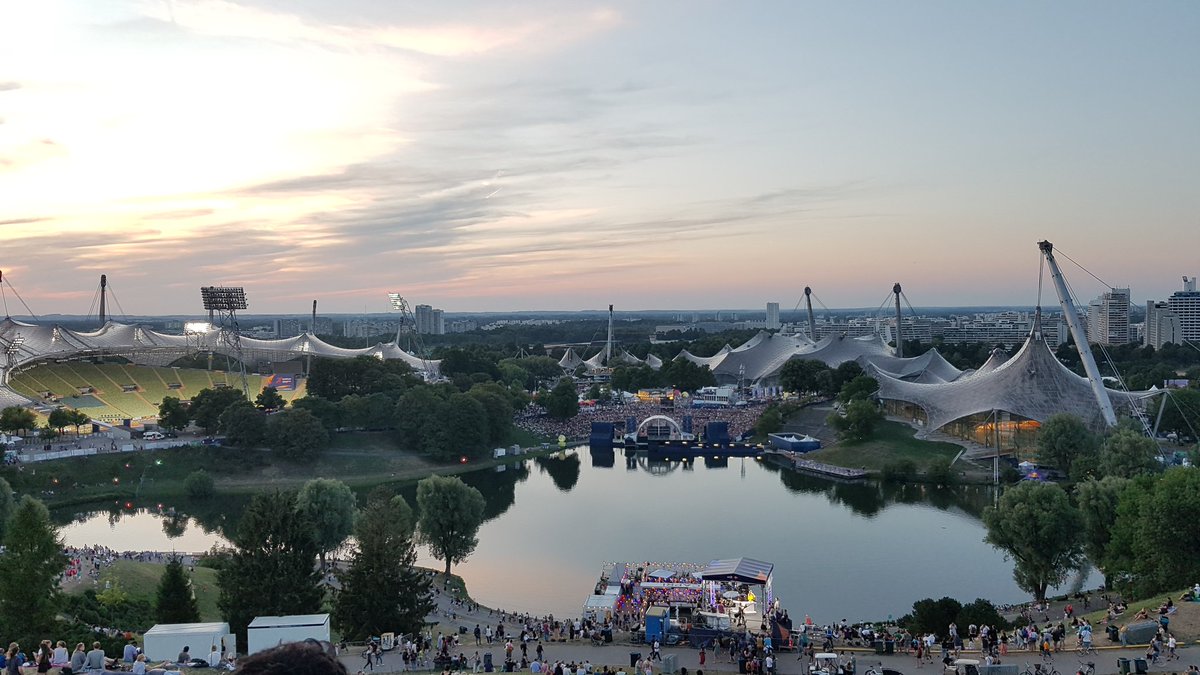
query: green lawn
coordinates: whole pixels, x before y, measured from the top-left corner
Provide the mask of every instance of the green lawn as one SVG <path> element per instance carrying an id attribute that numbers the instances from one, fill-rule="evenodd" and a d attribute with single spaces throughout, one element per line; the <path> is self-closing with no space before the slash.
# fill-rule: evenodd
<path id="1" fill-rule="evenodd" d="M 841 442 L 808 454 L 809 458 L 834 465 L 878 471 L 889 463 L 904 459 L 912 460 L 920 471 L 930 462 L 937 458 L 953 459 L 962 449 L 953 443 L 927 441 L 914 438 L 915 430 L 902 422 L 884 421 L 877 426 L 874 437 L 867 441 Z"/>
<path id="2" fill-rule="evenodd" d="M 153 605 L 155 601 L 159 580 L 165 568 L 164 564 L 126 560 L 121 560 L 102 570 L 99 581 L 94 584 L 87 580 L 68 586 L 67 593 L 82 593 L 90 588 L 100 591 L 104 590 L 109 581 L 128 594 L 130 599 L 145 599 Z M 216 570 L 197 566 L 195 572 L 191 574 L 192 584 L 199 608 L 202 621 L 220 621 L 221 617 L 217 605 L 218 591 Z"/>

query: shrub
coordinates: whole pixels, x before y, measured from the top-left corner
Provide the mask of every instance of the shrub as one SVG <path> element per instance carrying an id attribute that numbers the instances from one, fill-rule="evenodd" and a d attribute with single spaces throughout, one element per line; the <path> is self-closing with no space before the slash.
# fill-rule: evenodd
<path id="1" fill-rule="evenodd" d="M 906 459 L 901 459 L 884 465 L 881 471 L 881 476 L 884 481 L 889 482 L 905 482 L 910 480 L 916 473 L 916 465 L 912 460 Z"/>
<path id="2" fill-rule="evenodd" d="M 206 471 L 201 469 L 192 472 L 185 478 L 184 485 L 185 493 L 190 497 L 196 499 L 207 499 L 212 497 L 215 493 L 214 478 Z"/>
<path id="3" fill-rule="evenodd" d="M 939 485 L 952 485 L 955 481 L 955 475 L 951 465 L 951 460 L 944 458 L 938 458 L 930 462 L 926 470 L 926 477 L 927 481 Z"/>

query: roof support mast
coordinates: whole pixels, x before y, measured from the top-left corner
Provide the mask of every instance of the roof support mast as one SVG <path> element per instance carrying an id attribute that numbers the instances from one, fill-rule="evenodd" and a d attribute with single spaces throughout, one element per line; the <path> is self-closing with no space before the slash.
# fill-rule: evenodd
<path id="1" fill-rule="evenodd" d="M 608 321 L 608 328 L 607 339 L 605 347 L 605 353 L 604 364 L 608 365 L 612 357 L 613 335 L 613 305 L 609 304 Z"/>
<path id="2" fill-rule="evenodd" d="M 106 304 L 107 280 L 106 274 L 102 274 L 100 278 L 99 311 L 99 320 L 101 328 L 105 325 L 107 317 Z"/>
<path id="3" fill-rule="evenodd" d="M 817 342 L 816 328 L 811 296 L 812 294 L 811 287 L 806 286 L 804 289 L 804 293 L 806 302 L 810 334 L 809 337 L 813 342 Z"/>
<path id="4" fill-rule="evenodd" d="M 1088 343 L 1086 333 L 1080 321 L 1064 278 L 1053 254 L 1053 244 L 1048 241 L 1042 241 L 1037 244 L 1050 270 L 1064 316 L 1074 340 L 1090 384 L 1106 425 L 1114 428 L 1117 424 L 1116 415 Z"/>
<path id="5" fill-rule="evenodd" d="M 903 339 L 901 331 L 901 286 L 898 282 L 894 284 L 892 291 L 895 297 L 896 319 L 896 358 L 903 358 Z"/>

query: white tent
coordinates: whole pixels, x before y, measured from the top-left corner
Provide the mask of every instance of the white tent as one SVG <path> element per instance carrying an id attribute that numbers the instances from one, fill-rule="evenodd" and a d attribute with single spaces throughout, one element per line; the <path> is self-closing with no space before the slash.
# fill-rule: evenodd
<path id="1" fill-rule="evenodd" d="M 222 652 L 234 651 L 236 642 L 227 622 L 211 622 L 209 623 L 157 624 L 144 634 L 144 651 L 148 660 L 153 662 L 164 661 L 174 661 L 185 646 L 190 648 L 189 652 L 194 658 L 207 659 L 213 645 L 217 646 Z"/>
<path id="2" fill-rule="evenodd" d="M 659 569 L 650 573 L 649 576 L 656 579 L 668 579 L 674 576 L 676 574 L 671 571 L 663 569 Z"/>
<path id="3" fill-rule="evenodd" d="M 605 594 L 603 595 L 590 595 L 585 602 L 583 610 L 583 616 L 594 620 L 603 621 L 607 619 L 611 619 L 616 610 L 618 595 Z"/>
<path id="4" fill-rule="evenodd" d="M 274 616 L 256 617 L 249 625 L 247 632 L 248 655 L 286 643 L 297 642 L 310 639 L 330 641 L 330 614 L 315 614 L 311 615 Z"/>

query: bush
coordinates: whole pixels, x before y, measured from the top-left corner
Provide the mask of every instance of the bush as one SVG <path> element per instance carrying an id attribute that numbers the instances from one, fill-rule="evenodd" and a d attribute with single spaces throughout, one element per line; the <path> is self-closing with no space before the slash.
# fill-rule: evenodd
<path id="1" fill-rule="evenodd" d="M 926 477 L 927 481 L 938 485 L 952 485 L 955 481 L 955 474 L 951 465 L 951 460 L 944 458 L 938 458 L 930 462 L 926 470 Z"/>
<path id="2" fill-rule="evenodd" d="M 1009 484 L 1017 483 L 1022 479 L 1022 475 L 1018 469 L 1010 465 L 1006 465 L 1000 469 L 1000 478 L 1001 482 Z"/>
<path id="3" fill-rule="evenodd" d="M 911 480 L 916 473 L 916 465 L 912 460 L 906 459 L 901 459 L 884 465 L 881 471 L 881 476 L 884 481 L 901 483 Z"/>
<path id="4" fill-rule="evenodd" d="M 960 634 L 965 634 L 967 628 L 972 624 L 979 626 L 987 625 L 1002 629 L 1008 628 L 1009 624 L 1000 614 L 992 603 L 984 599 L 976 599 L 975 601 L 963 606 L 957 616 L 956 621 Z"/>
<path id="5" fill-rule="evenodd" d="M 185 493 L 190 497 L 194 499 L 210 499 L 215 493 L 214 478 L 206 471 L 201 469 L 192 472 L 185 478 L 184 485 Z"/>

